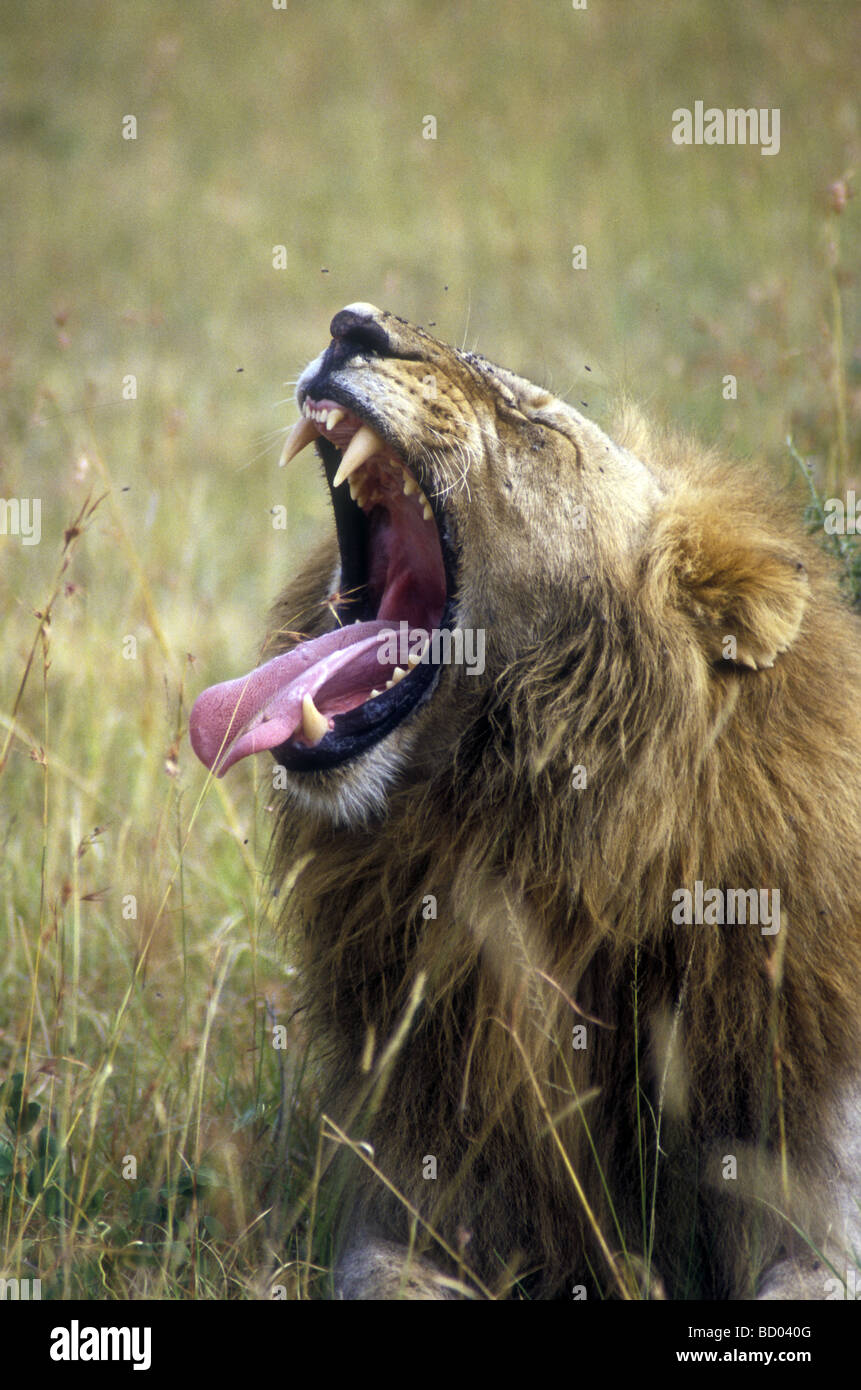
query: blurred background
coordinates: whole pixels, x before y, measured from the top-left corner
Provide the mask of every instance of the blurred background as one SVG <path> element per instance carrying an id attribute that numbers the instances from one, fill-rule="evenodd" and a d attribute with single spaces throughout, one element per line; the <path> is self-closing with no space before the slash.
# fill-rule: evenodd
<path id="1" fill-rule="evenodd" d="M 269 935 L 266 772 L 247 759 L 201 799 L 206 775 L 187 747 L 187 711 L 200 689 L 254 665 L 269 603 L 327 517 L 328 505 L 310 454 L 281 474 L 276 467 L 299 371 L 327 342 L 330 317 L 351 300 L 371 300 L 543 383 L 605 422 L 620 393 L 767 467 L 809 499 L 787 435 L 821 490 L 860 485 L 861 343 L 858 289 L 861 11 L 856 3 L 661 0 L 661 4 L 418 0 L 149 0 L 143 5 L 30 3 L 0 8 L 0 498 L 41 499 L 40 543 L 0 534 L 0 837 L 0 892 L 9 945 L 0 962 L 0 1075 L 22 1077 L 14 1096 L 39 1108 L 30 1131 L 0 1132 L 0 1196 L 8 1205 L 0 1267 L 49 1270 L 62 1291 L 86 1292 L 91 1249 L 119 1251 L 143 1228 L 162 1291 L 205 1293 L 196 1241 L 228 1240 L 227 1285 L 244 1290 L 249 1173 L 267 1174 L 273 1127 L 298 1168 L 313 1149 L 313 1082 L 267 1047 L 273 1021 L 291 1020 L 291 982 Z M 673 144 L 673 111 L 709 106 L 780 109 L 780 150 Z M 130 1151 L 148 1172 L 131 1209 L 117 1169 Z M 292 1292 L 310 1287 L 306 1272 L 280 1272 Z M 284 504 L 288 526 L 275 530 L 271 508 Z M 737 399 L 724 399 L 725 375 L 737 377 Z M 205 1237 L 197 1217 L 208 1192 Z"/>

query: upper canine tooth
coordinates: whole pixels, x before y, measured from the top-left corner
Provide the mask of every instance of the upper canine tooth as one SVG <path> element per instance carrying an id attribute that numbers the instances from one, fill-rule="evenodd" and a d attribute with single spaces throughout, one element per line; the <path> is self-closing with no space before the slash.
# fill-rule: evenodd
<path id="1" fill-rule="evenodd" d="M 384 449 L 383 442 L 378 434 L 370 426 L 364 425 L 357 430 L 342 458 L 332 484 L 333 488 L 337 488 L 356 469 L 374 454 Z"/>
<path id="2" fill-rule="evenodd" d="M 345 417 L 345 411 L 336 408 L 329 411 L 326 417 L 326 428 L 330 433 Z"/>
<path id="3" fill-rule="evenodd" d="M 302 417 L 295 423 L 285 441 L 279 460 L 279 467 L 283 467 L 317 437 L 318 431 L 310 418 L 305 418 L 304 413 Z"/>
<path id="4" fill-rule="evenodd" d="M 316 708 L 311 693 L 305 693 L 302 704 L 302 728 L 303 734 L 308 741 L 316 746 L 329 730 L 328 719 Z"/>

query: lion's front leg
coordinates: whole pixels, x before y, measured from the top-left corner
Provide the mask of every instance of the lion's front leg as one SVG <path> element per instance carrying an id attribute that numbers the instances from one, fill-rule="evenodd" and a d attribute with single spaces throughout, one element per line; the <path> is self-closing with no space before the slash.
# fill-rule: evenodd
<path id="1" fill-rule="evenodd" d="M 352 1242 L 338 1261 L 335 1272 L 335 1289 L 337 1298 L 347 1300 L 446 1300 L 458 1297 L 456 1283 L 424 1257 L 410 1253 L 406 1247 L 395 1242 L 364 1234 Z"/>

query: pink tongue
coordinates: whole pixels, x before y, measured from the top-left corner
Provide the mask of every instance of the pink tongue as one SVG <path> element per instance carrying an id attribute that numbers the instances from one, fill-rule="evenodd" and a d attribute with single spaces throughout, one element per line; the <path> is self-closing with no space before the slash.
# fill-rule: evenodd
<path id="1" fill-rule="evenodd" d="M 240 758 L 281 745 L 301 728 L 303 698 L 306 693 L 323 695 L 316 702 L 323 714 L 340 712 L 361 702 L 373 688 L 382 686 L 391 672 L 377 660 L 380 632 L 392 632 L 392 623 L 376 620 L 351 625 L 302 644 L 262 665 L 244 677 L 210 687 L 199 696 L 190 714 L 189 731 L 192 747 L 203 763 L 220 777 Z"/>

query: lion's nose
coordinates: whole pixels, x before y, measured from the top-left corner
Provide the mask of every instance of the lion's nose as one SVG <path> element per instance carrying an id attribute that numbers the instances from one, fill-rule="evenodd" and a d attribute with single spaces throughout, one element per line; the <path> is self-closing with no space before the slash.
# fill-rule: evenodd
<path id="1" fill-rule="evenodd" d="M 350 348 L 367 348 L 380 353 L 389 353 L 392 349 L 391 341 L 383 323 L 385 316 L 381 310 L 372 304 L 364 302 L 356 302 L 339 311 L 332 320 L 330 330 L 332 338 L 337 341 L 348 340 Z"/>
<path id="2" fill-rule="evenodd" d="M 334 323 L 340 319 L 347 315 L 351 315 L 358 319 L 363 320 L 382 317 L 382 311 L 376 306 L 370 303 L 359 301 L 349 305 L 339 312 L 332 324 L 334 333 Z"/>

